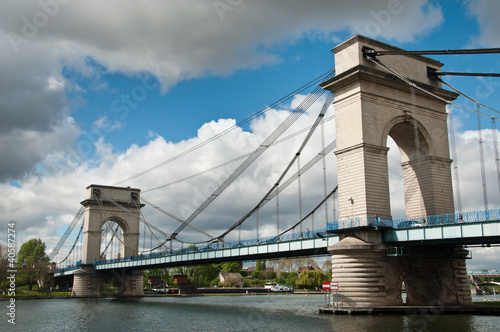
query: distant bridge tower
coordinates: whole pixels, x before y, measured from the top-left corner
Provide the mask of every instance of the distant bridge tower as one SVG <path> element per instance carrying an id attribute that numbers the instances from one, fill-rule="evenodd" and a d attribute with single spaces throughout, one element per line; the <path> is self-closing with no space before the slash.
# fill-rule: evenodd
<path id="1" fill-rule="evenodd" d="M 118 285 L 118 296 L 143 296 L 142 272 L 134 272 L 126 274 L 119 271 L 113 271 L 109 274 L 96 274 L 93 270 L 94 261 L 103 259 L 101 255 L 101 234 L 103 226 L 109 221 L 115 222 L 122 229 L 120 241 L 122 245 L 120 253 L 120 257 L 138 256 L 139 238 L 140 210 L 143 206 L 140 202 L 140 189 L 125 187 L 116 187 L 97 185 L 87 186 L 87 198 L 80 203 L 85 207 L 85 212 L 83 236 L 83 247 L 82 268 L 74 274 L 73 295 L 78 297 L 99 296 L 102 282 L 112 281 Z"/>
<path id="2" fill-rule="evenodd" d="M 387 154 L 387 139 L 390 135 L 398 146 L 402 159 L 406 215 L 412 217 L 448 213 L 454 213 L 454 207 L 448 139 L 446 106 L 445 102 L 418 90 L 365 57 L 363 51 L 364 47 L 381 51 L 401 49 L 358 35 L 334 48 L 336 76 L 322 84 L 323 88 L 335 93 L 335 100 L 337 151 L 339 219 L 363 218 L 391 218 Z M 339 303 L 345 307 L 371 307 L 383 305 L 401 305 L 401 286 L 403 281 L 407 288 L 408 304 L 426 305 L 438 298 L 446 304 L 462 304 L 470 302 L 465 267 L 465 252 L 461 247 L 431 248 L 412 248 L 410 257 L 388 257 L 379 229 L 367 227 L 363 229 L 350 229 L 340 233 L 340 242 L 329 249 L 332 254 L 333 280 L 339 282 Z M 381 62 L 415 84 L 446 100 L 455 100 L 458 94 L 442 89 L 440 82 L 428 78 L 428 69 L 439 70 L 443 64 L 435 60 L 421 56 L 387 55 L 379 58 Z"/>

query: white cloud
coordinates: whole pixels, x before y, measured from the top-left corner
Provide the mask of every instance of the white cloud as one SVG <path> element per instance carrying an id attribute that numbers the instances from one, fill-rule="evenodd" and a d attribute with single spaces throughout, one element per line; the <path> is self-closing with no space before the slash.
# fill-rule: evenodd
<path id="1" fill-rule="evenodd" d="M 335 32 L 347 30 L 400 41 L 407 41 L 441 24 L 441 10 L 425 0 L 335 2 L 327 0 L 304 1 L 257 1 L 227 2 L 230 8 L 222 11 L 211 1 L 105 1 L 33 1 L 0 2 L 0 62 L 0 111 L 4 117 L 0 125 L 0 136 L 12 135 L 13 131 L 34 130 L 39 136 L 62 124 L 70 111 L 65 90 L 84 94 L 86 89 L 101 91 L 109 89 L 109 83 L 102 80 L 102 72 L 117 72 L 132 75 L 148 72 L 158 77 L 163 93 L 180 81 L 213 75 L 229 75 L 239 70 L 252 69 L 281 61 L 282 48 L 304 38 L 321 38 L 327 41 L 336 40 Z M 9 168 L 0 168 L 0 180 L 15 179 L 22 174 L 33 170 L 38 159 L 29 163 L 19 164 L 16 171 Z M 26 158 L 20 148 L 10 149 L 11 160 Z M 63 71 L 71 72 L 71 80 L 65 81 L 62 77 Z"/>
<path id="2" fill-rule="evenodd" d="M 496 247 L 473 247 L 469 248 L 466 248 L 472 252 L 472 259 L 467 261 L 467 271 L 473 271 L 490 270 L 494 269 L 499 270 L 500 268 L 499 258 L 500 256 L 500 248 Z"/>
<path id="3" fill-rule="evenodd" d="M 476 17 L 480 28 L 480 34 L 475 41 L 477 44 L 487 47 L 497 47 L 500 43 L 500 36 L 497 31 L 500 31 L 500 22 L 498 19 L 498 13 L 500 13 L 500 2 L 493 0 L 467 0 L 471 14 Z"/>
<path id="4" fill-rule="evenodd" d="M 65 84 L 64 80 L 59 81 L 58 79 L 53 76 L 50 76 L 47 80 L 47 89 L 50 91 L 60 91 L 64 89 L 65 85 Z"/>

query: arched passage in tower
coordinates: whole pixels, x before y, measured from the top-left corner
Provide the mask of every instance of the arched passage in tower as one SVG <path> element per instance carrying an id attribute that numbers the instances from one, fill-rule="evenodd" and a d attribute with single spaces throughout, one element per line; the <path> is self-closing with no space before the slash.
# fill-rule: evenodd
<path id="1" fill-rule="evenodd" d="M 126 247 L 126 235 L 130 231 L 127 229 L 125 221 L 118 217 L 111 217 L 103 220 L 101 227 L 100 240 L 100 259 L 102 260 L 120 258 L 126 257 L 125 251 Z"/>
<path id="2" fill-rule="evenodd" d="M 405 209 L 407 217 L 421 217 L 430 215 L 454 212 L 451 176 L 450 170 L 451 160 L 445 156 L 439 157 L 435 155 L 435 145 L 432 136 L 426 128 L 410 111 L 406 111 L 404 115 L 397 116 L 389 121 L 382 132 L 382 145 L 386 147 L 388 135 L 392 138 L 397 145 L 400 155 L 404 186 Z M 415 109 L 412 113 L 418 113 Z"/>

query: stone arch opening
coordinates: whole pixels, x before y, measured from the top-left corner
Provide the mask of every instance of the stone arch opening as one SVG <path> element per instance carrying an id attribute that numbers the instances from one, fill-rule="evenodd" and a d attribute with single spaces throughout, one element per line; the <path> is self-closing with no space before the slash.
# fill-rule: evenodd
<path id="1" fill-rule="evenodd" d="M 400 276 L 399 285 L 398 283 L 399 289 L 399 298 L 400 298 L 403 305 L 406 305 L 408 302 L 409 297 L 407 284 L 404 274 Z"/>
<path id="2" fill-rule="evenodd" d="M 390 137 L 397 146 L 401 157 L 401 165 L 403 180 L 404 202 L 404 209 L 407 217 L 426 216 L 428 209 L 425 200 L 426 181 L 429 181 L 428 175 L 424 170 L 425 164 L 432 153 L 432 142 L 429 135 L 424 126 L 408 112 L 404 115 L 395 117 L 388 122 L 384 130 L 383 143 L 386 147 Z"/>
<path id="3" fill-rule="evenodd" d="M 102 222 L 100 236 L 100 247 L 99 251 L 100 255 L 100 259 L 104 260 L 108 259 L 112 259 L 121 258 L 125 257 L 125 237 L 127 233 L 127 223 L 123 220 L 119 218 L 109 218 Z"/>
<path id="4" fill-rule="evenodd" d="M 432 154 L 432 142 L 429 134 L 422 124 L 408 113 L 404 115 L 395 117 L 387 123 L 384 129 L 382 139 L 382 145 L 387 147 L 387 139 L 389 135 L 397 144 L 402 157 L 402 162 L 414 161 L 418 159 Z"/>

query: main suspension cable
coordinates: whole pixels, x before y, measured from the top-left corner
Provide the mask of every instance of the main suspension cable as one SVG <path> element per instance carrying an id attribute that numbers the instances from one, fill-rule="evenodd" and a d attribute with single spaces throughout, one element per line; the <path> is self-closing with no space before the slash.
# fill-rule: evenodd
<path id="1" fill-rule="evenodd" d="M 165 165 L 182 157 L 196 150 L 217 139 L 233 130 L 238 128 L 279 105 L 292 98 L 297 94 L 302 92 L 315 85 L 319 82 L 321 82 L 330 78 L 332 74 L 331 69 L 318 77 L 307 83 L 268 106 L 256 113 L 216 135 L 173 157 L 145 170 L 120 181 L 118 181 L 115 185 L 137 178 Z"/>
<path id="2" fill-rule="evenodd" d="M 162 185 L 141 191 L 142 193 L 146 193 L 173 185 L 196 177 L 226 166 L 236 162 L 249 156 L 253 152 L 249 152 L 245 154 L 237 157 L 225 162 L 218 165 L 196 173 L 189 175 L 185 177 Z M 303 133 L 308 131 L 313 126 L 311 125 L 300 130 L 281 139 L 277 140 L 271 146 L 271 147 L 286 141 L 287 140 L 297 136 Z M 333 116 L 326 118 L 322 121 L 322 125 L 323 124 L 334 119 L 336 117 Z"/>
<path id="3" fill-rule="evenodd" d="M 276 182 L 273 186 L 268 192 L 255 207 L 242 218 L 227 230 L 218 237 L 220 239 L 225 237 L 229 233 L 242 223 L 257 210 L 270 200 L 272 196 L 276 196 L 278 201 L 278 193 L 283 189 L 283 186 L 280 186 L 281 182 L 295 161 L 300 155 L 303 149 L 307 143 L 314 132 L 316 128 L 320 123 L 333 100 L 333 94 L 330 93 L 325 100 L 321 111 L 318 115 L 315 122 L 297 152 Z M 303 172 L 300 170 L 296 172 L 297 178 Z M 336 144 L 335 143 L 328 145 L 332 150 Z M 312 167 L 311 163 L 309 163 L 305 166 Z M 279 211 L 277 206 L 277 213 L 279 219 Z M 288 181 L 284 184 L 288 185 L 290 182 Z M 317 162 L 320 158 L 315 158 Z M 323 150 L 323 156 L 326 154 Z"/>
<path id="4" fill-rule="evenodd" d="M 148 204 L 150 206 L 154 208 L 164 214 L 181 223 L 185 221 L 180 218 L 166 211 L 160 207 L 148 200 L 141 196 L 141 200 Z M 201 230 L 190 224 L 187 226 L 191 228 L 194 230 L 199 232 L 212 239 L 216 238 L 215 237 L 202 230 Z"/>
<path id="5" fill-rule="evenodd" d="M 49 256 L 49 259 L 51 262 L 58 253 L 60 249 L 64 244 L 76 225 L 83 215 L 85 210 L 86 209 L 82 206 L 81 206 L 72 221 L 59 241 L 54 248 Z"/>
<path id="6" fill-rule="evenodd" d="M 183 224 L 175 231 L 171 234 L 174 238 L 209 205 L 240 175 L 274 142 L 319 98 L 325 92 L 322 88 L 318 86 L 305 99 L 271 134 L 240 166 L 234 171 L 232 175 L 221 184 L 205 201 L 194 213 L 189 216 Z"/>
<path id="7" fill-rule="evenodd" d="M 56 264 L 61 264 L 65 262 L 73 251 L 82 233 L 83 229 L 83 222 L 82 225 L 78 234 L 72 247 L 66 257 L 58 263 Z"/>
<path id="8" fill-rule="evenodd" d="M 284 234 L 294 229 L 299 225 L 303 223 L 307 218 L 315 213 L 315 211 L 319 209 L 327 200 L 329 198 L 338 190 L 338 184 L 329 194 L 325 196 L 319 204 L 310 211 L 307 215 L 302 218 L 295 224 L 289 228 L 278 235 L 278 238 Z"/>

